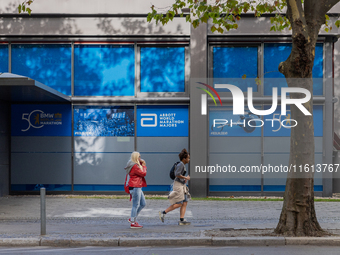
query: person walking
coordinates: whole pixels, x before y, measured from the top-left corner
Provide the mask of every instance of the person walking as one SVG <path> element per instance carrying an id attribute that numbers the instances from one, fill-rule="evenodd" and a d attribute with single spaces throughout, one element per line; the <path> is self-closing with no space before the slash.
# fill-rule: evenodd
<path id="1" fill-rule="evenodd" d="M 173 191 L 169 195 L 169 200 L 172 205 L 163 211 L 159 211 L 159 216 L 160 220 L 164 223 L 165 215 L 169 212 L 178 208 L 180 208 L 180 221 L 177 223 L 180 225 L 190 225 L 190 222 L 186 221 L 184 218 L 188 201 L 190 199 L 190 195 L 189 190 L 186 184 L 190 179 L 190 175 L 186 176 L 186 171 L 185 164 L 189 163 L 190 159 L 190 155 L 185 148 L 179 154 L 180 161 L 176 167 L 175 174 L 176 178 L 174 180 L 173 187 Z"/>
<path id="2" fill-rule="evenodd" d="M 128 220 L 131 228 L 140 228 L 144 227 L 137 222 L 137 217 L 142 209 L 145 207 L 146 203 L 144 195 L 142 191 L 142 187 L 147 187 L 146 181 L 144 177 L 146 176 L 147 172 L 146 162 L 140 157 L 140 153 L 135 151 L 131 155 L 130 159 L 127 163 L 125 169 L 128 175 L 129 180 L 128 181 L 129 190 L 132 197 L 132 205 L 131 216 Z"/>

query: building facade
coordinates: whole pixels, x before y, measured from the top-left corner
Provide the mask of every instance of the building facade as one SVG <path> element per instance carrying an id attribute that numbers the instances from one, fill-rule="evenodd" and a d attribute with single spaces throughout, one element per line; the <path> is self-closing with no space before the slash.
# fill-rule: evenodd
<path id="1" fill-rule="evenodd" d="M 80 8 L 76 0 L 34 2 L 32 16 L 15 14 L 16 4 L 9 0 L 1 3 L 0 77 L 1 122 L 0 195 L 37 193 L 42 186 L 52 193 L 122 193 L 125 176 L 124 167 L 132 151 L 137 150 L 147 162 L 148 170 L 146 192 L 164 194 L 170 190 L 169 171 L 182 149 L 187 148 L 192 155 L 188 170 L 192 179 L 189 185 L 194 196 L 220 195 L 283 195 L 289 159 L 290 131 L 295 122 L 291 120 L 288 106 L 286 114 L 281 113 L 282 88 L 287 87 L 284 76 L 278 72 L 278 65 L 290 55 L 291 40 L 289 31 L 280 33 L 270 32 L 270 15 L 256 20 L 251 14 L 242 17 L 238 30 L 218 34 L 210 33 L 210 24 L 201 25 L 195 30 L 182 17 L 164 26 L 146 22 L 146 15 L 151 5 L 144 1 L 132 1 L 125 6 L 118 6 L 112 1 L 96 2 L 85 0 Z M 333 140 L 340 127 L 337 107 L 338 89 L 338 30 L 333 28 L 331 33 L 321 32 L 316 47 L 313 74 L 314 85 L 312 99 L 314 103 L 313 113 L 315 130 L 315 167 L 327 164 L 326 171 L 315 169 L 315 194 L 329 196 L 340 189 L 338 182 L 338 157 Z M 246 100 L 249 96 L 248 87 L 252 88 L 252 102 L 255 109 L 264 111 L 272 108 L 274 88 L 278 89 L 279 106 L 267 116 L 258 115 L 247 103 L 243 114 L 233 115 L 233 94 L 220 84 L 232 84 L 244 93 Z M 160 1 L 160 7 L 170 5 L 172 1 Z M 336 7 L 331 13 L 337 13 Z"/>

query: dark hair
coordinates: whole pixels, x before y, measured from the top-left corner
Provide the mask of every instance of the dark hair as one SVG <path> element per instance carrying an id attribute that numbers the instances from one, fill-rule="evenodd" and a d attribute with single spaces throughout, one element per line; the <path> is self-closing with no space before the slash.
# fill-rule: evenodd
<path id="1" fill-rule="evenodd" d="M 185 159 L 190 155 L 185 148 L 179 153 L 179 157 L 181 161 L 184 159 Z"/>

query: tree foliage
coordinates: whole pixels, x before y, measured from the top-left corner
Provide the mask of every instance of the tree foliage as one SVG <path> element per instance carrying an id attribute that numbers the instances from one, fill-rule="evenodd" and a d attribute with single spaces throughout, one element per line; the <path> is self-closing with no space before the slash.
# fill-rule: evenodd
<path id="1" fill-rule="evenodd" d="M 174 16 L 185 17 L 187 22 L 191 23 L 195 29 L 200 23 L 207 23 L 210 18 L 213 24 L 211 27 L 211 31 L 220 33 L 238 28 L 237 21 L 241 19 L 241 15 L 251 12 L 256 17 L 260 17 L 264 14 L 270 14 L 275 15 L 269 19 L 272 25 L 269 31 L 281 31 L 287 28 L 291 30 L 291 24 L 285 13 L 287 9 L 287 0 L 264 1 L 252 0 L 247 1 L 229 0 L 224 1 L 220 0 L 215 0 L 209 1 L 205 0 L 201 1 L 197 0 L 174 0 L 176 1 L 163 12 L 164 8 L 159 10 L 155 5 L 151 5 L 152 12 L 149 13 L 147 19 L 150 23 L 153 20 L 164 25 L 173 20 Z M 325 31 L 327 32 L 333 29 L 329 24 L 330 19 L 328 15 L 325 15 Z M 340 26 L 340 22 L 339 20 L 334 24 L 338 27 Z M 182 10 L 186 10 L 189 9 L 191 13 L 187 14 Z M 301 0 L 302 3 L 309 0 Z"/>
<path id="2" fill-rule="evenodd" d="M 25 0 L 25 1 L 20 4 L 19 3 L 18 10 L 19 15 L 20 13 L 24 13 L 26 12 L 30 15 L 31 15 L 31 11 L 32 11 L 30 7 L 30 5 L 35 1 L 33 0 Z"/>

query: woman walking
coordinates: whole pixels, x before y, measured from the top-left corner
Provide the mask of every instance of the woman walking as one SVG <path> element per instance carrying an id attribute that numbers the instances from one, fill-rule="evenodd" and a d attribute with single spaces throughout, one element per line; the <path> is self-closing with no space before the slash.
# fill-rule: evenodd
<path id="1" fill-rule="evenodd" d="M 142 187 L 146 187 L 147 186 L 145 178 L 147 171 L 146 162 L 140 157 L 140 153 L 135 151 L 131 155 L 131 157 L 126 166 L 125 169 L 128 175 L 129 180 L 128 183 L 130 193 L 132 197 L 132 204 L 131 217 L 128 221 L 131 223 L 130 228 L 142 228 L 143 226 L 138 224 L 136 219 L 140 212 L 145 206 L 146 204 L 144 195 L 142 191 Z"/>
<path id="2" fill-rule="evenodd" d="M 162 222 L 164 222 L 165 216 L 167 213 L 177 208 L 180 208 L 180 221 L 177 223 L 180 225 L 190 225 L 190 222 L 186 221 L 184 218 L 188 201 L 190 198 L 189 190 L 186 184 L 190 179 L 190 175 L 186 176 L 186 171 L 185 164 L 189 163 L 190 159 L 190 154 L 184 148 L 179 155 L 180 162 L 176 165 L 175 175 L 176 177 L 174 181 L 173 187 L 173 191 L 169 195 L 169 200 L 172 205 L 163 211 L 159 211 L 159 217 Z"/>

